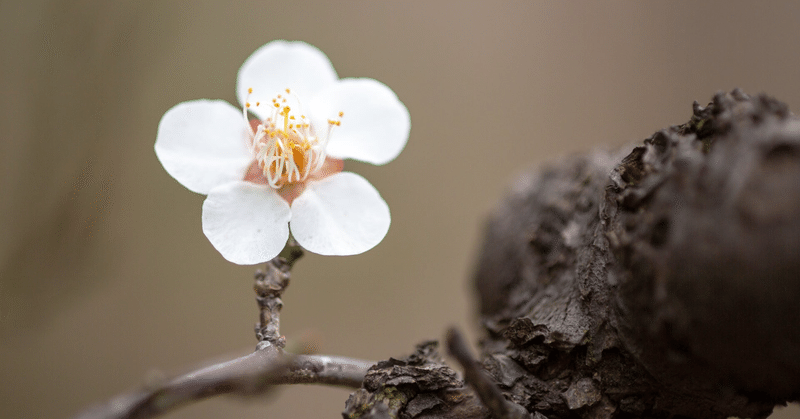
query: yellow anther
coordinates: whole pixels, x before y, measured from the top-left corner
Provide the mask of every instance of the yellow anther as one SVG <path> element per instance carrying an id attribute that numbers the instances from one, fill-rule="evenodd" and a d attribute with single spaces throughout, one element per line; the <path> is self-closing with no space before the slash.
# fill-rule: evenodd
<path id="1" fill-rule="evenodd" d="M 261 103 L 257 101 L 256 104 L 256 106 L 259 106 L 260 104 Z"/>
<path id="2" fill-rule="evenodd" d="M 343 117 L 344 114 L 341 110 L 338 115 L 339 115 L 340 118 Z"/>
<path id="3" fill-rule="evenodd" d="M 285 91 L 287 94 L 291 93 L 289 88 L 286 88 Z"/>
<path id="4" fill-rule="evenodd" d="M 251 86 L 249 89 L 248 87 L 248 94 L 252 94 L 253 90 Z"/>
<path id="5" fill-rule="evenodd" d="M 274 103 L 274 107 L 278 108 L 281 106 L 277 103 Z"/>
<path id="6" fill-rule="evenodd" d="M 247 101 L 245 105 L 248 109 L 250 107 L 250 103 L 248 102 Z"/>

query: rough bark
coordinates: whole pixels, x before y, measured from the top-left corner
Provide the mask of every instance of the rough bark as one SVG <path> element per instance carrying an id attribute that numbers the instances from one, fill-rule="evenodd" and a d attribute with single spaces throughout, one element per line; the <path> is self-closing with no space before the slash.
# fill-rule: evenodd
<path id="1" fill-rule="evenodd" d="M 490 417 L 488 409 L 483 406 L 475 395 L 457 377 L 457 373 L 444 363 L 438 352 L 438 341 L 428 341 L 420 344 L 412 355 L 402 359 L 391 358 L 374 365 L 367 373 L 362 388 L 351 395 L 346 404 L 346 409 L 342 416 L 346 419 L 424 418 L 429 419 L 477 419 Z"/>
<path id="2" fill-rule="evenodd" d="M 568 159 L 522 178 L 490 219 L 476 274 L 481 316 L 486 332 L 480 359 L 507 399 L 538 418 L 688 418 L 767 417 L 775 404 L 800 400 L 800 197 L 800 120 L 789 112 L 784 104 L 765 96 L 750 97 L 737 90 L 716 96 L 706 108 L 695 103 L 690 122 L 659 131 L 639 145 L 616 152 L 597 151 Z M 348 401 L 346 417 L 491 417 L 473 395 L 469 403 L 447 403 L 441 394 L 462 394 L 465 400 L 473 393 L 454 375 L 433 390 L 420 385 L 427 373 L 396 375 L 412 361 L 389 360 L 372 368 L 362 389 Z M 391 389 L 408 395 L 390 409 L 381 409 L 375 398 Z M 441 375 L 443 366 L 439 360 L 425 358 L 424 367 Z M 424 397 L 437 402 L 424 410 L 417 401 Z"/>

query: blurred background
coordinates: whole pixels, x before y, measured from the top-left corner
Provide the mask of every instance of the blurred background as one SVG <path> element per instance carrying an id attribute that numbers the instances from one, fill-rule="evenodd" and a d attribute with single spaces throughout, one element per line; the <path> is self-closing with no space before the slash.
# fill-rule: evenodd
<path id="1" fill-rule="evenodd" d="M 254 267 L 232 265 L 216 252 L 201 232 L 201 196 L 187 190 L 165 173 L 152 150 L 162 113 L 180 101 L 217 97 L 235 104 L 234 89 L 238 67 L 256 48 L 274 39 L 304 40 L 326 52 L 341 77 L 372 77 L 390 86 L 411 112 L 412 128 L 409 143 L 398 159 L 383 168 L 348 162 L 346 169 L 366 176 L 392 208 L 392 226 L 383 243 L 363 255 L 341 258 L 309 255 L 298 263 L 286 295 L 281 329 L 293 346 L 306 341 L 319 352 L 378 360 L 406 354 L 421 340 L 441 338 L 448 325 L 459 325 L 474 340 L 479 336 L 470 277 L 485 218 L 519 172 L 572 153 L 642 140 L 660 128 L 688 121 L 694 99 L 705 105 L 716 91 L 740 87 L 750 94 L 766 92 L 800 110 L 800 3 L 790 0 L 763 5 L 755 2 L 488 2 L 172 1 L 8 0 L 0 2 L 0 404 L 6 418 L 60 418 L 165 374 L 173 376 L 214 357 L 228 358 L 254 350 L 257 313 L 252 287 Z M 167 418 L 302 418 L 339 417 L 349 390 L 297 385 L 256 401 L 220 398 L 185 407 Z M 800 409 L 790 405 L 773 417 L 800 417 Z"/>

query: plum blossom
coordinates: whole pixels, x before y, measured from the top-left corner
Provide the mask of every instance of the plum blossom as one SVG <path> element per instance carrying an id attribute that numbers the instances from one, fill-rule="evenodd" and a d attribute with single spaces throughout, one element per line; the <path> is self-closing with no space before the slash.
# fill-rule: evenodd
<path id="1" fill-rule="evenodd" d="M 241 109 L 221 100 L 194 100 L 178 104 L 164 114 L 158 128 L 155 152 L 166 171 L 189 190 L 207 195 L 202 208 L 202 229 L 212 244 L 228 261 L 239 264 L 256 264 L 270 260 L 282 250 L 291 234 L 304 249 L 323 255 L 349 255 L 362 253 L 377 245 L 387 234 L 391 219 L 388 206 L 375 188 L 360 175 L 343 171 L 343 159 L 352 159 L 378 165 L 386 164 L 396 158 L 406 145 L 410 129 L 410 114 L 391 89 L 376 80 L 365 78 L 339 78 L 326 55 L 316 48 L 303 42 L 273 41 L 256 50 L 244 63 L 238 73 L 236 92 Z"/>

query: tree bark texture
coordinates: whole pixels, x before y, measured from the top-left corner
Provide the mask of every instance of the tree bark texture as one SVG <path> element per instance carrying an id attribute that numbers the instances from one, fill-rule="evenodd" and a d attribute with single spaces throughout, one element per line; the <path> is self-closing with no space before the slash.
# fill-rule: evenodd
<path id="1" fill-rule="evenodd" d="M 523 177 L 491 217 L 475 278 L 485 336 L 480 361 L 508 400 L 522 407 L 534 418 L 684 418 L 711 419 L 733 417 L 765 418 L 776 404 L 800 400 L 800 136 L 800 121 L 781 103 L 766 96 L 750 97 L 738 90 L 716 96 L 706 108 L 695 103 L 689 123 L 660 130 L 640 145 L 616 152 L 598 151 L 571 158 Z M 346 417 L 490 417 L 490 413 L 453 374 L 450 384 L 429 391 L 419 384 L 428 376 L 392 375 L 386 361 L 372 368 L 363 389 L 349 400 Z M 392 415 L 382 416 L 383 408 L 375 408 L 375 394 L 386 394 L 388 388 L 407 393 L 406 403 L 396 402 Z M 445 366 L 434 359 L 422 364 L 433 371 Z M 359 401 L 372 400 L 371 410 L 359 405 Z M 453 403 L 455 393 L 461 394 L 463 403 Z"/>

